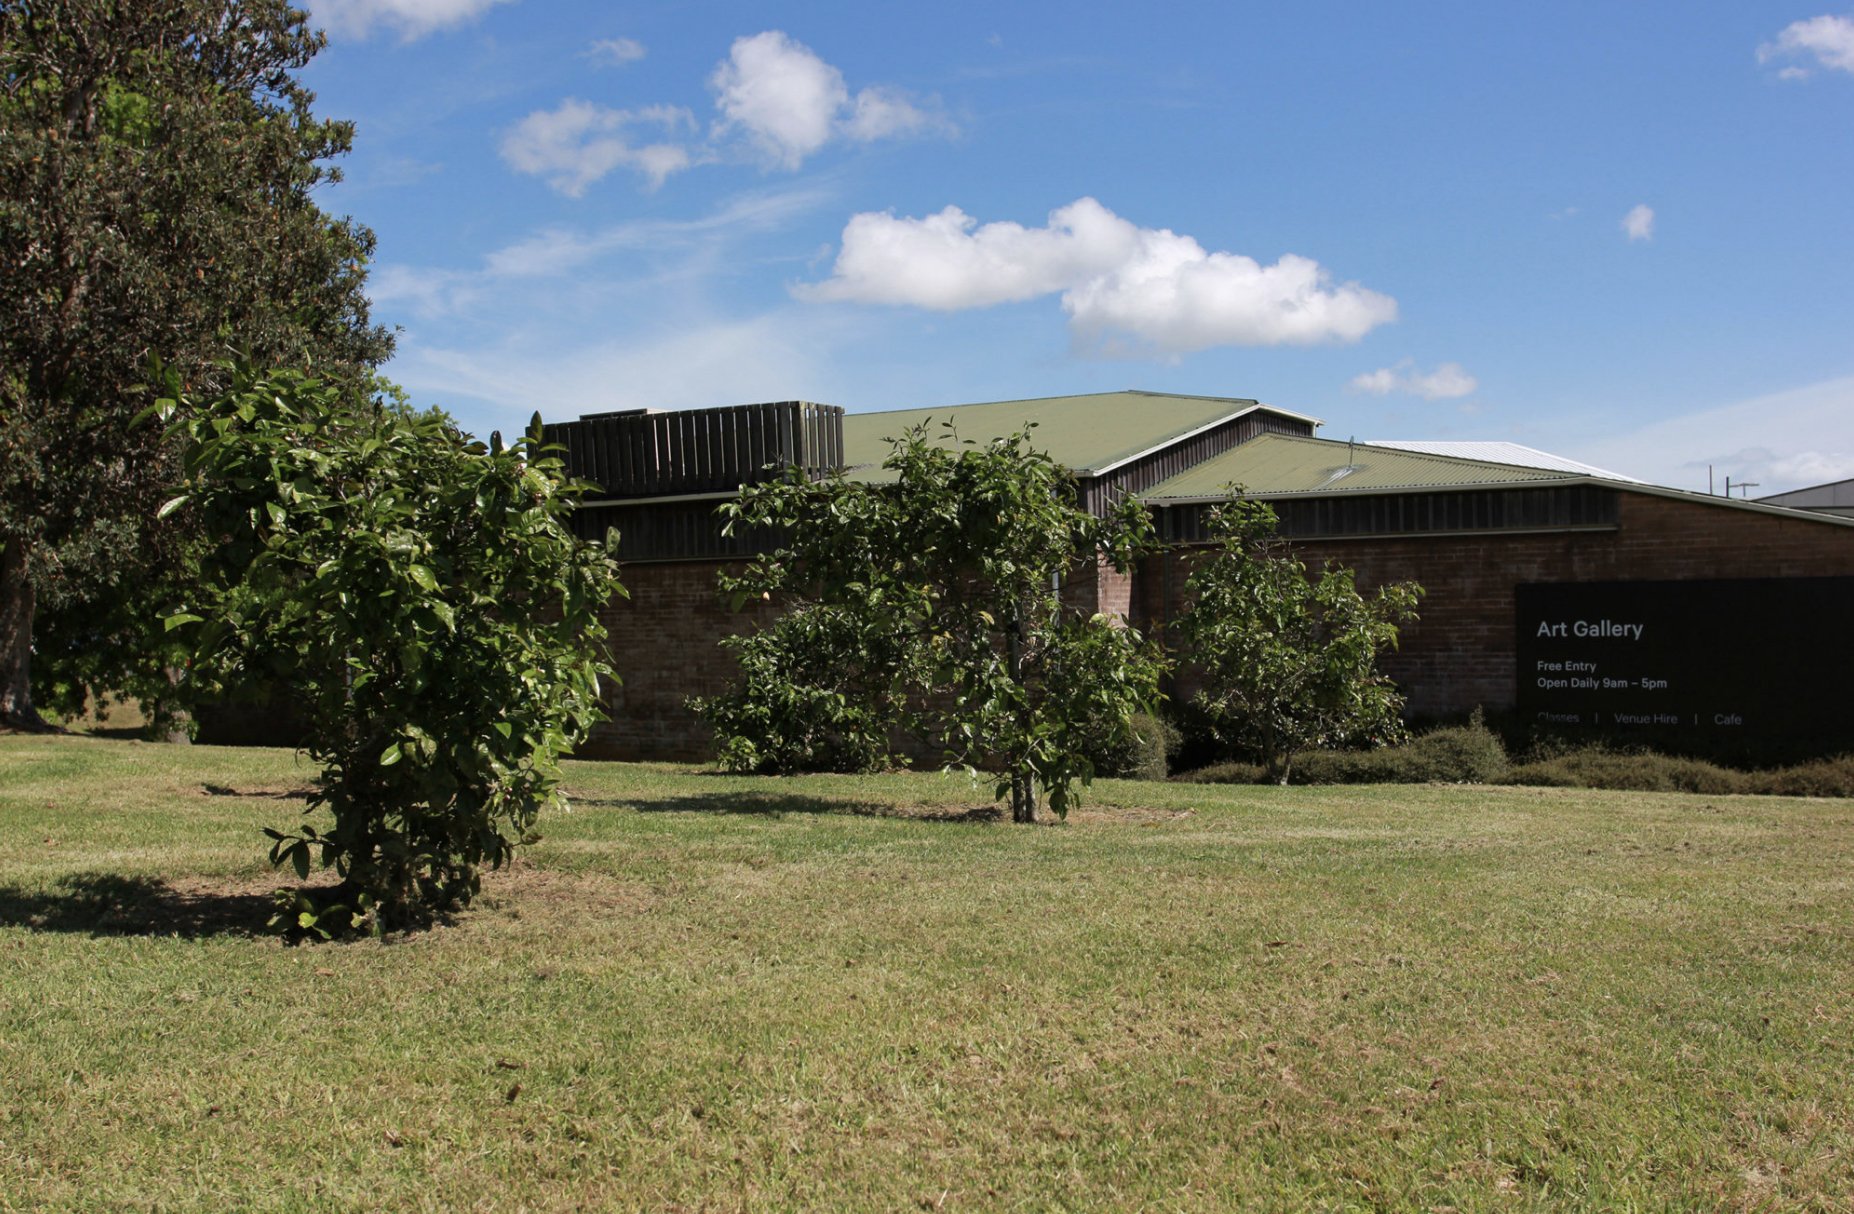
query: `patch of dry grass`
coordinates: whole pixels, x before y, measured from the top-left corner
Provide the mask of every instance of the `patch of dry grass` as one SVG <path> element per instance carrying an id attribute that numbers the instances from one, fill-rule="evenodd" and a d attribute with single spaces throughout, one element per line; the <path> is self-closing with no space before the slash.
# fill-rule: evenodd
<path id="1" fill-rule="evenodd" d="M 258 826 L 289 822 L 309 773 L 284 752 L 181 750 L 76 739 L 0 739 L 0 1209 L 1044 1209 L 1848 1209 L 1854 1197 L 1854 803 L 1514 788 L 1252 788 L 1105 783 L 1067 826 L 1024 829 L 996 820 L 985 790 L 942 776 L 741 778 L 660 766 L 574 765 L 575 812 L 543 824 L 545 836 L 460 924 L 390 942 L 291 948 L 253 933 L 270 888 Z"/>

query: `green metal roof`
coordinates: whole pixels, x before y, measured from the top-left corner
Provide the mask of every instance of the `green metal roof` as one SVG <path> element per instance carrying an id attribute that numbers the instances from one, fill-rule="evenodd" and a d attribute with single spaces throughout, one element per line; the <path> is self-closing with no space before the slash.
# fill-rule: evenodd
<path id="1" fill-rule="evenodd" d="M 1225 419 L 1259 407 L 1295 417 L 1304 417 L 1247 399 L 1176 395 L 1132 390 L 1125 391 L 880 412 L 846 413 L 843 420 L 845 467 L 853 477 L 881 480 L 879 465 L 891 450 L 889 439 L 898 438 L 909 427 L 925 423 L 932 439 L 941 440 L 941 422 L 954 422 L 959 438 L 982 442 L 1005 436 L 1033 422 L 1032 445 L 1079 475 L 1097 474 L 1119 463 Z"/>
<path id="2" fill-rule="evenodd" d="M 1138 495 L 1148 501 L 1201 499 L 1221 496 L 1226 486 L 1236 483 L 1252 496 L 1313 493 L 1389 491 L 1534 481 L 1567 480 L 1566 472 L 1383 447 L 1267 433 L 1166 480 Z"/>

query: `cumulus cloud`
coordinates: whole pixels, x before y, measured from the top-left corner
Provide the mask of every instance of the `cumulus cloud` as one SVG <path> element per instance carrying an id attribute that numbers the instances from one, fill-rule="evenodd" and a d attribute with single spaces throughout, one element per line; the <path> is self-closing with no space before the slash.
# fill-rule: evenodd
<path id="1" fill-rule="evenodd" d="M 457 26 L 475 19 L 490 8 L 514 0 L 312 0 L 309 6 L 315 19 L 338 35 L 364 38 L 379 28 L 396 30 L 404 41 L 411 41 L 442 29 Z"/>
<path id="2" fill-rule="evenodd" d="M 621 66 L 641 60 L 647 53 L 643 44 L 631 38 L 615 38 L 593 41 L 586 52 L 589 57 L 602 64 Z"/>
<path id="3" fill-rule="evenodd" d="M 613 109 L 582 100 L 568 99 L 555 109 L 532 112 L 505 135 L 500 149 L 503 160 L 518 171 L 544 177 L 553 188 L 573 198 L 582 195 L 587 187 L 620 167 L 640 172 L 653 188 L 673 173 L 686 169 L 697 159 L 691 146 L 671 139 L 640 143 L 631 136 L 635 127 L 656 128 L 673 137 L 680 130 L 694 128 L 694 118 L 685 108 L 655 105 L 634 110 Z"/>
<path id="4" fill-rule="evenodd" d="M 773 163 L 791 170 L 837 137 L 863 141 L 951 130 L 951 125 L 943 116 L 896 89 L 875 86 L 851 95 L 841 72 L 810 49 L 778 30 L 735 39 L 727 59 L 717 66 L 710 80 L 719 113 L 718 134 L 739 130 Z"/>
<path id="5" fill-rule="evenodd" d="M 1631 242 L 1651 240 L 1654 234 L 1655 218 L 1655 211 L 1645 204 L 1638 204 L 1629 211 L 1620 222 L 1620 226 Z"/>
<path id="6" fill-rule="evenodd" d="M 1378 395 L 1400 393 L 1419 396 L 1429 400 L 1452 399 L 1468 396 L 1478 388 L 1478 380 L 1458 363 L 1447 362 L 1426 373 L 1416 370 L 1412 359 L 1404 359 L 1397 364 L 1353 377 L 1349 386 L 1355 391 Z"/>
<path id="7" fill-rule="evenodd" d="M 1005 221 L 980 225 L 955 205 L 920 219 L 873 212 L 854 215 L 846 226 L 831 277 L 793 288 L 800 299 L 890 304 L 954 311 L 1059 294 L 1073 331 L 1111 353 L 1129 352 L 1126 343 L 1168 355 L 1225 345 L 1262 346 L 1356 340 L 1374 327 L 1396 319 L 1395 300 L 1354 283 L 1336 284 L 1316 261 L 1290 254 L 1267 266 L 1240 254 L 1206 251 L 1195 239 L 1164 229 L 1142 229 L 1089 197 L 1052 212 L 1045 227 L 1031 228 Z"/>
<path id="8" fill-rule="evenodd" d="M 1810 67 L 1796 64 L 1795 60 L 1812 60 L 1814 65 L 1832 70 L 1854 73 L 1854 17 L 1822 15 L 1795 22 L 1783 29 L 1774 40 L 1760 46 L 1757 53 L 1759 62 L 1790 61 L 1778 73 L 1785 79 L 1803 79 L 1810 74 Z"/>

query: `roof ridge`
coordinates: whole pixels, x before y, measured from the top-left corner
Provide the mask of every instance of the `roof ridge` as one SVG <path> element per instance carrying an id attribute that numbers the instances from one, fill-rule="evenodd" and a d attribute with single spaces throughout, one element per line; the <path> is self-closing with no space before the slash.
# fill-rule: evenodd
<path id="1" fill-rule="evenodd" d="M 1051 401 L 1096 398 L 1123 395 L 1136 395 L 1171 399 L 1205 401 L 1274 408 L 1254 398 L 1204 394 L 1164 392 L 1135 388 L 1126 388 L 1091 392 L 1061 393 L 1033 397 L 923 405 L 913 405 L 879 409 L 846 410 L 846 416 L 870 416 L 900 412 L 923 412 L 944 409 L 959 409 L 980 406 L 1041 403 Z M 1292 413 L 1293 411 L 1282 408 L 1276 411 Z"/>

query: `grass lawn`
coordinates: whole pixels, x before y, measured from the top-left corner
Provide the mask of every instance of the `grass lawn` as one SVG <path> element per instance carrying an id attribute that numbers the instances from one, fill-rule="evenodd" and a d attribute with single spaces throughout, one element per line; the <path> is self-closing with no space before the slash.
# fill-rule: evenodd
<path id="1" fill-rule="evenodd" d="M 665 766 L 573 765 L 574 808 L 456 925 L 384 943 L 289 947 L 259 932 L 273 888 L 259 826 L 293 822 L 311 770 L 286 752 L 0 737 L 0 1209 L 194 1210 L 989 1209 L 1854 1210 L 1854 802 L 1465 787 L 1271 788 L 1104 783 L 1068 825 L 1027 829 L 988 819 L 988 792 L 938 775 L 757 781 Z"/>

